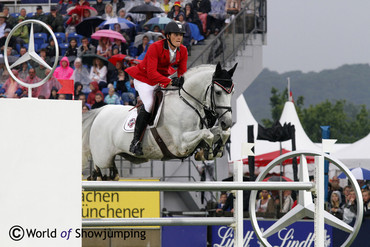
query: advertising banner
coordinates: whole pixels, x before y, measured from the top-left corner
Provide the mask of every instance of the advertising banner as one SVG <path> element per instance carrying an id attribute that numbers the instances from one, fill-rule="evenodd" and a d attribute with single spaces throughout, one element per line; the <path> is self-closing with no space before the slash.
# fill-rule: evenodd
<path id="1" fill-rule="evenodd" d="M 268 238 L 270 244 L 275 247 L 289 247 L 293 246 L 306 247 L 314 247 L 314 226 L 313 221 L 299 221 L 281 230 Z M 234 246 L 234 238 L 233 229 L 229 227 L 225 226 L 212 226 L 212 247 L 230 247 Z M 262 246 L 253 230 L 252 226 L 249 220 L 244 220 L 244 247 L 253 246 Z M 328 247 L 332 246 L 332 227 L 325 224 L 325 232 L 326 236 L 325 241 L 325 246 Z M 259 225 L 262 231 L 268 228 L 277 221 L 271 220 L 262 220 L 264 221 L 259 221 Z"/>

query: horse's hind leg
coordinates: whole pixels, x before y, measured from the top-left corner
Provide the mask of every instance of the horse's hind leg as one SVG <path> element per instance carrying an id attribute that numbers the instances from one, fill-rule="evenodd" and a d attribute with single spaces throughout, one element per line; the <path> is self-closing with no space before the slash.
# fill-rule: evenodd
<path id="1" fill-rule="evenodd" d="M 108 169 L 110 169 L 110 179 L 114 181 L 119 181 L 120 178 L 118 170 L 115 164 L 114 160 L 113 158 L 112 166 Z"/>

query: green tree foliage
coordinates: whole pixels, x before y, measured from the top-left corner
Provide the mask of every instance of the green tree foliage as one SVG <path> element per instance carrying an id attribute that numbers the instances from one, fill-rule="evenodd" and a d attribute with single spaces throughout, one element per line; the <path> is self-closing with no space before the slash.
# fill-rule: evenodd
<path id="1" fill-rule="evenodd" d="M 337 139 L 339 143 L 352 143 L 366 136 L 370 131 L 370 114 L 365 105 L 356 106 L 352 104 L 348 104 L 345 100 L 338 100 L 334 102 L 327 100 L 315 105 L 311 105 L 307 108 L 303 108 L 304 102 L 304 98 L 301 96 L 297 98 L 295 103 L 296 109 L 302 125 L 307 134 L 313 142 L 321 142 L 321 131 L 320 126 L 327 125 L 331 127 L 331 138 Z M 270 100 L 271 112 L 272 119 L 262 119 L 263 125 L 266 127 L 270 127 L 274 122 L 280 118 L 284 105 L 288 98 L 287 89 L 280 93 L 276 88 L 272 88 Z"/>

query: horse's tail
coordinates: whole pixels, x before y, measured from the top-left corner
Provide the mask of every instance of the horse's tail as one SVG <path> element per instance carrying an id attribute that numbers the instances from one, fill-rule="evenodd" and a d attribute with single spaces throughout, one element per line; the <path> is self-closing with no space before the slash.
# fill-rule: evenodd
<path id="1" fill-rule="evenodd" d="M 83 170 L 87 168 L 88 166 L 88 160 L 91 155 L 90 146 L 90 131 L 96 117 L 100 112 L 103 108 L 97 108 L 99 109 L 92 110 L 83 114 L 82 119 L 82 168 Z"/>

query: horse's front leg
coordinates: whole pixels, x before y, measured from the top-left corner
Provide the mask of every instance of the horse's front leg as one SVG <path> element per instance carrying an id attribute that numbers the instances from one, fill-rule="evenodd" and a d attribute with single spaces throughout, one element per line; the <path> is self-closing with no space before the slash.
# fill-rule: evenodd
<path id="1" fill-rule="evenodd" d="M 210 153 L 212 153 L 212 148 L 214 136 L 210 130 L 208 129 L 202 129 L 200 130 L 188 132 L 183 133 L 181 137 L 181 142 L 179 146 L 179 152 L 182 154 L 187 154 L 191 152 L 196 148 L 201 141 L 205 142 L 206 146 L 208 146 L 210 150 Z"/>
<path id="2" fill-rule="evenodd" d="M 213 144 L 215 145 L 213 151 L 213 156 L 218 158 L 223 156 L 223 149 L 225 144 L 229 138 L 231 133 L 231 130 L 229 129 L 225 131 L 222 130 L 221 127 L 216 126 L 212 128 L 211 131 L 214 135 L 214 137 Z"/>

